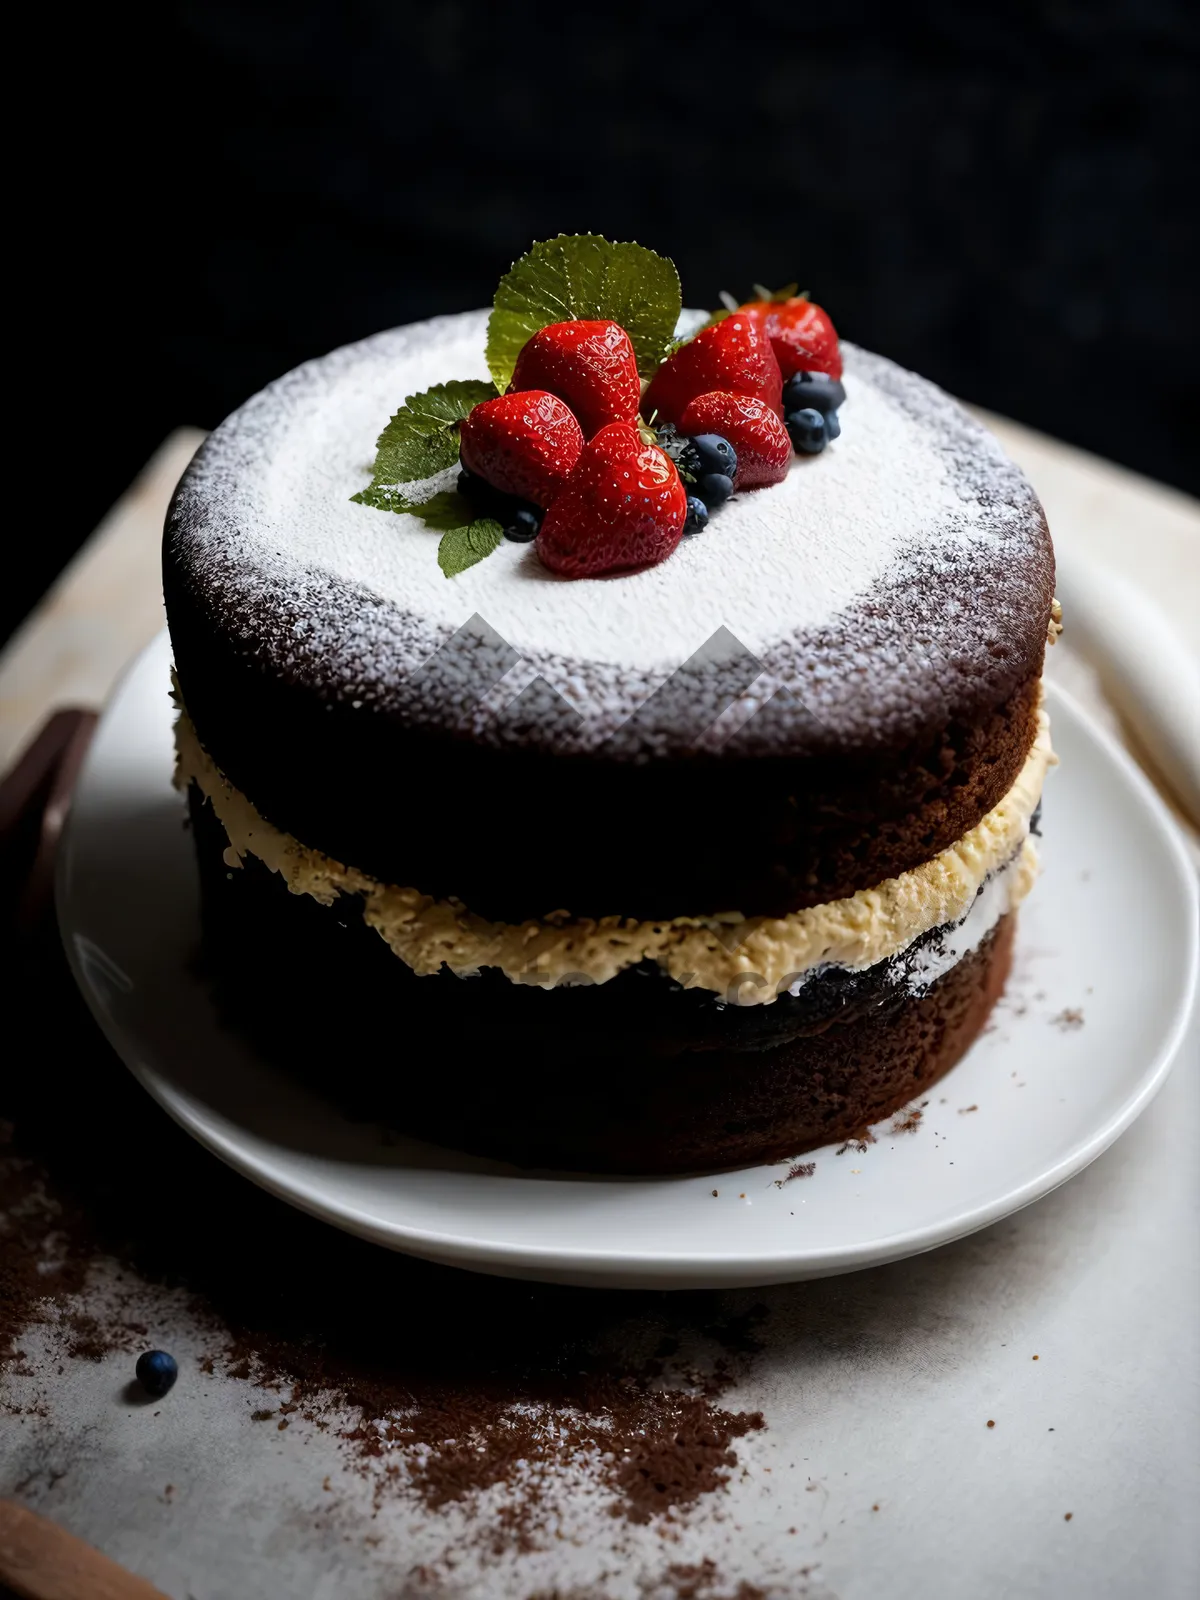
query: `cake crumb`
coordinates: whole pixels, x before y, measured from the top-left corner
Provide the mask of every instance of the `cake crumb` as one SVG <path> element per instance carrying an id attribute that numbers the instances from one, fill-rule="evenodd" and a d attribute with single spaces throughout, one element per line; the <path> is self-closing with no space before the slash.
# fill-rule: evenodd
<path id="1" fill-rule="evenodd" d="M 898 1113 L 889 1131 L 893 1134 L 915 1132 L 923 1120 L 923 1112 L 919 1109 L 914 1107 Z"/>
<path id="2" fill-rule="evenodd" d="M 977 1104 L 973 1104 L 963 1108 L 959 1108 L 959 1114 L 963 1115 L 975 1112 L 979 1109 Z"/>
<path id="3" fill-rule="evenodd" d="M 865 1153 L 868 1147 L 876 1142 L 876 1137 L 869 1127 L 863 1129 L 856 1133 L 849 1136 L 836 1152 L 839 1157 L 852 1149 L 859 1153 Z"/>
<path id="4" fill-rule="evenodd" d="M 811 1161 L 792 1165 L 785 1178 L 774 1180 L 775 1186 L 781 1189 L 787 1183 L 794 1180 L 811 1177 L 815 1173 L 816 1163 Z"/>
<path id="5" fill-rule="evenodd" d="M 1065 1008 L 1050 1020 L 1064 1032 L 1078 1029 L 1084 1025 L 1084 1015 L 1081 1008 Z"/>
<path id="6" fill-rule="evenodd" d="M 986 1424 L 988 1429 L 992 1429 L 996 1426 L 994 1419 L 989 1419 Z"/>
<path id="7" fill-rule="evenodd" d="M 1064 1514 L 1064 1521 L 1069 1522 L 1073 1518 L 1073 1513 L 1068 1512 Z"/>

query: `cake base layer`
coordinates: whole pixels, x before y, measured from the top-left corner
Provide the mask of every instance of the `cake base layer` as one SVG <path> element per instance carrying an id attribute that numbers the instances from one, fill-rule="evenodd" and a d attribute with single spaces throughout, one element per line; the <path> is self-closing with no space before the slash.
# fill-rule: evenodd
<path id="1" fill-rule="evenodd" d="M 828 968 L 767 1006 L 722 1005 L 711 993 L 681 989 L 650 967 L 632 968 L 606 984 L 545 990 L 515 984 L 500 975 L 417 977 L 397 959 L 347 898 L 330 907 L 288 891 L 280 878 L 252 859 L 234 870 L 225 865 L 225 832 L 193 786 L 190 800 L 202 881 L 207 962 L 225 1016 L 266 1055 L 358 1115 L 443 1144 L 530 1167 L 634 1173 L 710 1170 L 778 1160 L 855 1134 L 916 1098 L 961 1058 L 981 1029 L 1009 974 L 1015 915 L 1006 914 L 980 944 L 923 991 L 907 985 L 904 957 L 858 973 Z"/>

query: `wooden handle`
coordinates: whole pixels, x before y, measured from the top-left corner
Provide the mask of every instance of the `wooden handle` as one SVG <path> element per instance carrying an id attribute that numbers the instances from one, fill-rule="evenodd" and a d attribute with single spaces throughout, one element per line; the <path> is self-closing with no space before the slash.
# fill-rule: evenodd
<path id="1" fill-rule="evenodd" d="M 6 1585 L 22 1600 L 168 1600 L 159 1589 L 124 1569 L 92 1547 L 49 1520 L 10 1500 L 0 1500 L 0 1588 Z"/>
<path id="2" fill-rule="evenodd" d="M 34 927 L 51 899 L 55 855 L 70 803 L 71 795 L 98 720 L 94 712 L 64 709 L 51 717 L 0 784 L 0 920 L 24 931 Z"/>

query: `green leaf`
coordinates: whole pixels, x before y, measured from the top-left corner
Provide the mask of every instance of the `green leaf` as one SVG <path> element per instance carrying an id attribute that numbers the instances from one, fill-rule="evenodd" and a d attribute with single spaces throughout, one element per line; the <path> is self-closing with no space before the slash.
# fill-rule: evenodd
<path id="1" fill-rule="evenodd" d="M 425 522 L 427 526 L 435 531 L 448 531 L 467 526 L 476 518 L 476 513 L 468 501 L 456 491 L 451 490 L 438 493 L 423 503 L 411 508 L 411 513 Z"/>
<path id="2" fill-rule="evenodd" d="M 664 357 L 666 349 L 672 340 L 681 309 L 681 292 L 678 274 L 672 262 L 636 245 L 617 245 L 605 272 L 601 307 L 591 315 L 609 318 L 625 328 L 634 346 L 641 375 L 650 377 Z"/>
<path id="3" fill-rule="evenodd" d="M 485 380 L 453 380 L 408 397 L 379 436 L 371 486 L 352 497 L 356 503 L 398 512 L 410 510 L 416 502 L 403 492 L 408 485 L 418 484 L 452 467 L 458 458 L 458 426 L 475 406 L 498 395 L 495 385 Z"/>
<path id="4" fill-rule="evenodd" d="M 374 480 L 371 485 L 351 497 L 352 502 L 364 505 L 372 508 L 399 513 L 410 511 L 414 504 L 407 499 L 399 485 L 380 483 Z"/>
<path id="5" fill-rule="evenodd" d="M 498 547 L 503 538 L 503 530 L 499 522 L 489 518 L 483 518 L 444 533 L 438 548 L 438 563 L 447 579 L 453 577 L 487 557 Z"/>
<path id="6" fill-rule="evenodd" d="M 431 529 L 442 533 L 437 556 L 439 565 L 448 579 L 481 561 L 498 547 L 503 538 L 503 526 L 495 519 L 477 516 L 467 501 L 454 490 L 436 494 L 424 503 L 410 508 L 411 514 L 421 519 Z"/>
<path id="7" fill-rule="evenodd" d="M 680 278 L 672 262 L 633 242 L 613 243 L 597 235 L 562 236 L 535 244 L 500 281 L 488 327 L 487 362 L 498 390 L 506 389 L 521 350 L 533 334 L 552 323 L 580 319 L 606 319 L 618 322 L 628 333 L 635 349 L 639 371 L 646 377 L 656 369 L 669 346 L 681 308 Z"/>

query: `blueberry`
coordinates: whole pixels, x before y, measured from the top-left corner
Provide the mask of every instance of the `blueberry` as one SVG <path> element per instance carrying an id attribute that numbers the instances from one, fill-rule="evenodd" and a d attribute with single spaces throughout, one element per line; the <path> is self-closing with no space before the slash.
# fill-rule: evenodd
<path id="1" fill-rule="evenodd" d="M 783 391 L 784 413 L 810 408 L 826 414 L 842 405 L 845 400 L 844 384 L 824 373 L 815 371 L 795 373 L 787 382 Z"/>
<path id="2" fill-rule="evenodd" d="M 827 438 L 830 442 L 840 437 L 841 431 L 840 422 L 837 410 L 825 412 L 825 423 Z"/>
<path id="3" fill-rule="evenodd" d="M 175 1359 L 166 1352 L 156 1350 L 143 1353 L 138 1359 L 136 1365 L 136 1376 L 145 1391 L 153 1397 L 165 1396 L 173 1386 L 178 1376 L 178 1368 Z"/>
<path id="4" fill-rule="evenodd" d="M 483 478 L 464 467 L 460 469 L 456 483 L 457 491 L 468 499 L 473 509 L 482 514 L 494 516 L 506 523 L 510 520 L 513 508 L 523 503 L 496 489 Z"/>
<path id="5" fill-rule="evenodd" d="M 733 492 L 734 486 L 732 478 L 728 474 L 716 472 L 708 472 L 700 477 L 696 485 L 696 494 L 711 512 L 725 503 Z"/>
<path id="6" fill-rule="evenodd" d="M 696 478 L 709 474 L 719 474 L 735 480 L 737 473 L 737 456 L 733 446 L 722 436 L 715 434 L 703 434 L 692 437 L 691 449 L 697 459 Z"/>
<path id="7" fill-rule="evenodd" d="M 785 424 L 794 448 L 799 454 L 817 454 L 823 450 L 827 442 L 825 419 L 821 412 L 812 407 L 788 413 L 785 417 Z"/>
<path id="8" fill-rule="evenodd" d="M 687 516 L 683 531 L 685 536 L 697 534 L 703 531 L 707 524 L 709 516 L 709 508 L 702 499 L 695 495 L 690 495 L 687 499 Z"/>
<path id="9" fill-rule="evenodd" d="M 675 463 L 685 484 L 694 484 L 701 474 L 700 457 L 689 438 L 676 443 L 667 453 Z"/>
<path id="10" fill-rule="evenodd" d="M 506 539 L 519 543 L 531 542 L 538 534 L 542 515 L 538 508 L 530 506 L 521 506 L 514 514 L 504 531 Z"/>

